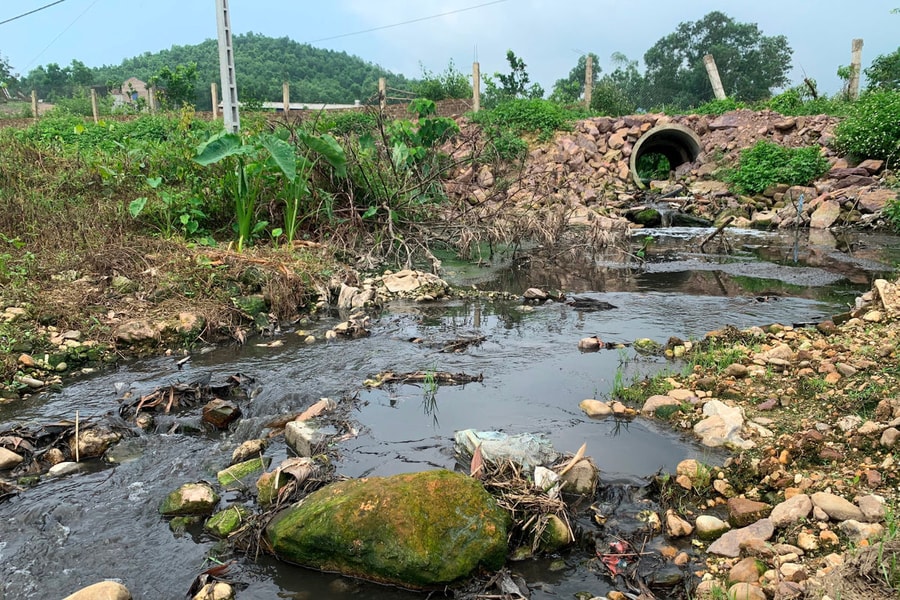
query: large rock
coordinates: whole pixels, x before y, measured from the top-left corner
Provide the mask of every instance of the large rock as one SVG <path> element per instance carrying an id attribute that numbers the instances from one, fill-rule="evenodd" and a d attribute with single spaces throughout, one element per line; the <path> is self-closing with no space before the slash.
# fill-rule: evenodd
<path id="1" fill-rule="evenodd" d="M 831 200 L 826 200 L 820 204 L 812 215 L 809 226 L 813 229 L 826 229 L 832 226 L 838 219 L 840 215 L 841 208 L 838 202 Z"/>
<path id="2" fill-rule="evenodd" d="M 0 470 L 6 470 L 11 469 L 19 465 L 24 460 L 22 456 L 3 447 L 0 447 Z"/>
<path id="3" fill-rule="evenodd" d="M 866 520 L 861 510 L 851 502 L 839 496 L 825 492 L 816 492 L 810 497 L 814 506 L 822 510 L 831 519 L 841 521 L 849 520 L 864 521 Z"/>
<path id="4" fill-rule="evenodd" d="M 567 493 L 573 494 L 586 495 L 593 494 L 598 484 L 599 478 L 599 472 L 597 468 L 589 458 L 585 458 L 578 462 L 560 478 L 562 485 L 562 490 Z"/>
<path id="5" fill-rule="evenodd" d="M 787 500 L 777 505 L 773 508 L 769 517 L 776 528 L 781 528 L 786 527 L 806 518 L 812 510 L 812 502 L 809 496 L 801 493 L 793 496 Z"/>
<path id="6" fill-rule="evenodd" d="M 445 470 L 337 482 L 322 488 L 278 515 L 266 529 L 266 536 L 274 553 L 284 560 L 317 569 L 418 589 L 436 588 L 465 577 L 481 565 L 489 569 L 501 568 L 506 556 L 507 515 L 476 479 Z"/>
<path id="7" fill-rule="evenodd" d="M 76 444 L 76 437 L 73 435 L 69 440 L 69 446 L 72 457 L 76 456 L 76 446 L 78 450 L 78 456 L 79 460 L 101 457 L 109 448 L 113 444 L 119 441 L 123 437 L 119 433 L 99 427 L 84 428 L 78 435 Z"/>
<path id="8" fill-rule="evenodd" d="M 755 523 L 746 527 L 729 531 L 720 537 L 708 547 L 708 553 L 734 558 L 740 556 L 740 549 L 741 543 L 746 543 L 751 540 L 757 539 L 765 541 L 769 540 L 774 533 L 774 527 L 770 519 L 762 519 Z"/>
<path id="9" fill-rule="evenodd" d="M 753 443 L 743 439 L 740 434 L 744 423 L 743 413 L 740 407 L 731 407 L 718 400 L 711 400 L 704 405 L 703 409 L 704 419 L 694 425 L 694 433 L 700 437 L 704 446 L 717 447 L 727 444 L 744 449 L 753 447 Z"/>
<path id="10" fill-rule="evenodd" d="M 728 500 L 727 505 L 729 513 L 729 523 L 735 527 L 743 527 L 769 515 L 773 508 L 769 504 L 744 498 L 736 497 Z"/>
<path id="11" fill-rule="evenodd" d="M 146 319 L 137 319 L 121 323 L 116 330 L 116 338 L 118 342 L 129 344 L 132 343 L 139 343 L 157 339 L 159 336 L 159 330 L 153 323 Z"/>
<path id="12" fill-rule="evenodd" d="M 112 581 L 103 581 L 84 588 L 70 595 L 66 596 L 63 600 L 131 600 L 132 597 L 128 589 L 122 584 Z"/>
<path id="13" fill-rule="evenodd" d="M 877 189 L 861 192 L 858 197 L 858 206 L 861 212 L 866 213 L 877 213 L 883 210 L 887 203 L 897 199 L 898 195 L 897 190 L 885 189 Z"/>
<path id="14" fill-rule="evenodd" d="M 161 504 L 159 509 L 160 513 L 167 516 L 184 515 L 207 515 L 212 513 L 220 499 L 210 485 L 204 482 L 185 484 L 168 495 Z"/>

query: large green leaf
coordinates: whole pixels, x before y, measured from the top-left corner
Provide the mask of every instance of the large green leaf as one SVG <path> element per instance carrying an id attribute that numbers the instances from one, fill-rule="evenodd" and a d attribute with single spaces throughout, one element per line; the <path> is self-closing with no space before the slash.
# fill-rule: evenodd
<path id="1" fill-rule="evenodd" d="M 235 155 L 243 155 L 252 152 L 252 147 L 243 145 L 241 138 L 238 134 L 222 131 L 209 139 L 198 147 L 197 154 L 194 161 L 204 166 L 215 163 L 227 157 Z"/>
<path id="2" fill-rule="evenodd" d="M 297 175 L 297 164 L 296 155 L 293 148 L 288 142 L 271 135 L 260 136 L 260 143 L 269 153 L 273 161 L 278 167 L 289 181 L 293 182 Z"/>
<path id="3" fill-rule="evenodd" d="M 335 138 L 330 135 L 326 134 L 319 136 L 312 135 L 302 131 L 297 133 L 298 136 L 305 145 L 312 150 L 322 155 L 335 170 L 335 174 L 339 177 L 345 177 L 347 173 L 346 168 L 347 161 L 345 151 Z"/>

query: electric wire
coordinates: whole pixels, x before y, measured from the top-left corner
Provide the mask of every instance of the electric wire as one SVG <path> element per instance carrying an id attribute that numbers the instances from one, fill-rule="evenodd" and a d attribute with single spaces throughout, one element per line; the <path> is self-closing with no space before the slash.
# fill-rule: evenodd
<path id="1" fill-rule="evenodd" d="M 56 0 L 56 1 L 10 18 L 0 21 L 0 25 L 2 25 L 16 20 L 35 13 L 51 7 L 58 4 L 65 2 L 67 0 Z"/>
<path id="2" fill-rule="evenodd" d="M 348 37 L 401 26 L 459 13 L 484 7 L 505 2 L 508 0 L 495 0 L 490 2 L 450 11 L 418 18 L 396 23 L 348 33 L 310 40 L 303 43 L 309 44 Z"/>
<path id="3" fill-rule="evenodd" d="M 93 0 L 83 11 L 76 16 L 74 20 L 50 41 L 37 56 L 36 56 L 24 67 L 23 71 L 29 68 L 36 63 L 51 46 L 70 29 L 94 6 L 100 1 L 98 0 Z"/>

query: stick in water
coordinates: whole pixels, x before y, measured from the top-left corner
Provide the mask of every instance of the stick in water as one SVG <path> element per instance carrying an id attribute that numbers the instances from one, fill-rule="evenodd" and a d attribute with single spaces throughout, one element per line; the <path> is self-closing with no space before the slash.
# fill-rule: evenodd
<path id="1" fill-rule="evenodd" d="M 76 463 L 80 462 L 79 451 L 79 413 L 80 412 L 76 411 L 75 420 L 75 455 Z"/>

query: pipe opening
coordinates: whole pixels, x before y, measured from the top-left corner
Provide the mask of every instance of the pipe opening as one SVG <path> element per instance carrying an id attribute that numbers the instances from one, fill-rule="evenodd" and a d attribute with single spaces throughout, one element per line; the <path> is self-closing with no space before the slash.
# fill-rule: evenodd
<path id="1" fill-rule="evenodd" d="M 689 128 L 676 124 L 664 124 L 649 130 L 635 143 L 630 158 L 630 169 L 633 180 L 638 188 L 644 189 L 649 181 L 663 173 L 668 177 L 668 172 L 683 164 L 695 161 L 701 152 L 701 143 L 698 135 Z"/>

